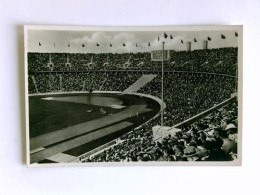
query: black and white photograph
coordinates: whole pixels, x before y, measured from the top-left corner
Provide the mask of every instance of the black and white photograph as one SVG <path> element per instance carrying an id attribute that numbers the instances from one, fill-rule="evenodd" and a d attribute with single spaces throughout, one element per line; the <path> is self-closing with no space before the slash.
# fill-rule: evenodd
<path id="1" fill-rule="evenodd" d="M 243 27 L 238 25 L 214 26 L 184 26 L 122 27 L 76 26 L 50 26 L 31 25 L 24 26 L 25 94 L 27 167 L 74 166 L 100 166 L 165 165 L 169 166 L 182 165 L 241 165 L 242 133 L 242 52 Z"/>

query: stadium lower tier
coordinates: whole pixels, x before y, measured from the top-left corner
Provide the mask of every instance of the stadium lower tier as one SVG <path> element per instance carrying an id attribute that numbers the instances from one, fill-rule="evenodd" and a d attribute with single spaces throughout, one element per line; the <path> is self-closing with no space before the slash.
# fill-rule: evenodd
<path id="1" fill-rule="evenodd" d="M 233 77 L 205 74 L 181 74 L 169 73 L 164 75 L 164 100 L 166 104 L 166 107 L 164 115 L 165 121 L 165 125 L 172 126 L 201 112 L 229 98 L 236 90 L 236 79 Z M 66 73 L 62 74 L 54 73 L 46 73 L 30 74 L 28 78 L 29 94 L 60 92 L 81 91 L 81 92 L 92 91 L 123 91 L 126 89 L 141 77 L 145 73 L 139 72 L 109 72 L 105 73 L 97 72 L 87 72 L 83 73 Z M 138 93 L 148 94 L 156 97 L 161 98 L 161 75 L 159 74 L 154 79 L 139 90 Z"/>

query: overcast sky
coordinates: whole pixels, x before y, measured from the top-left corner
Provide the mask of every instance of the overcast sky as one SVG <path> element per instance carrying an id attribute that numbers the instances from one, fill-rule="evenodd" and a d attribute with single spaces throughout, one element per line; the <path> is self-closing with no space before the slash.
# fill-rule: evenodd
<path id="1" fill-rule="evenodd" d="M 158 31 L 131 31 L 127 32 L 121 31 L 86 31 L 42 30 L 28 30 L 28 52 L 54 52 L 77 53 L 114 53 L 137 52 L 148 52 L 154 50 L 158 50 L 162 49 L 162 41 L 165 41 L 165 49 L 178 50 L 187 50 L 187 41 L 192 41 L 192 49 L 203 49 L 203 40 L 207 40 L 207 36 L 211 37 L 211 41 L 209 41 L 209 48 L 232 47 L 237 47 L 238 43 L 238 39 L 235 35 L 235 31 Z M 168 39 L 163 38 L 164 32 L 168 35 Z M 226 37 L 226 39 L 221 39 L 221 33 Z M 197 39 L 197 43 L 193 42 L 195 37 Z M 123 47 L 122 43 L 126 43 L 126 47 Z M 169 39 L 171 34 L 174 39 Z M 96 46 L 97 42 L 101 46 Z M 81 47 L 83 43 L 86 47 Z M 184 44 L 180 43 L 183 39 Z M 160 41 L 158 41 L 158 36 L 160 37 Z M 148 46 L 149 41 L 151 46 Z M 38 45 L 40 41 L 41 46 Z M 112 47 L 109 46 L 111 42 Z M 68 47 L 69 43 L 71 47 Z M 138 47 L 135 47 L 137 43 Z"/>

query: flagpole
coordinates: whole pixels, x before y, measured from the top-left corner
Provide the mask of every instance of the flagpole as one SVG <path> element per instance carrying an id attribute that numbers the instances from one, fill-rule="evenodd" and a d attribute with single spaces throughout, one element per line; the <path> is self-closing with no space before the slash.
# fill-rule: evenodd
<path id="1" fill-rule="evenodd" d="M 164 100 L 163 102 L 164 98 L 164 90 L 163 86 L 164 76 L 164 46 L 165 42 L 162 42 L 163 46 L 162 47 L 162 71 L 161 75 L 162 73 L 161 88 L 162 93 L 161 98 L 162 98 L 161 109 L 161 126 L 163 126 L 164 121 L 162 120 L 164 120 L 163 116 L 164 112 Z"/>
<path id="2" fill-rule="evenodd" d="M 238 62 L 236 65 L 236 79 L 235 86 L 236 84 L 235 89 L 236 93 L 238 94 Z"/>

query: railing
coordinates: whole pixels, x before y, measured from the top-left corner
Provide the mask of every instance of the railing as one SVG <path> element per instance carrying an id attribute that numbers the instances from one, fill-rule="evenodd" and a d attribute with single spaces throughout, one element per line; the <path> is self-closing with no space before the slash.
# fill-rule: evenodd
<path id="1" fill-rule="evenodd" d="M 175 128 L 180 128 L 185 125 L 190 125 L 196 121 L 198 121 L 200 119 L 205 117 L 214 111 L 215 111 L 223 107 L 228 104 L 233 100 L 237 98 L 237 94 L 233 94 L 232 93 L 231 98 L 228 99 L 215 106 L 192 117 L 180 123 L 173 126 Z"/>

